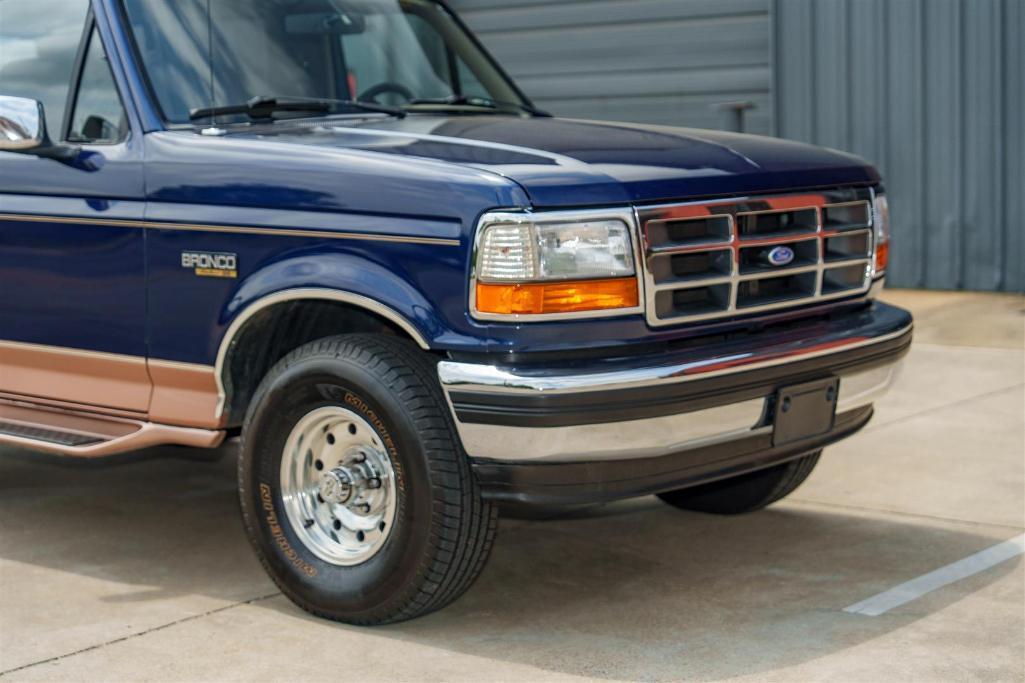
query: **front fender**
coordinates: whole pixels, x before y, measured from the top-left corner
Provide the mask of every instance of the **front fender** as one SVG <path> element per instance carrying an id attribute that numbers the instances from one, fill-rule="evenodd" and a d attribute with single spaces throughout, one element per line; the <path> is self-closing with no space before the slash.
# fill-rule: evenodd
<path id="1" fill-rule="evenodd" d="M 222 311 L 220 323 L 226 330 L 220 345 L 219 355 L 244 320 L 263 308 L 285 300 L 335 300 L 365 309 L 387 319 L 406 331 L 421 347 L 442 349 L 453 346 L 474 346 L 482 342 L 453 331 L 445 316 L 417 285 L 416 279 L 422 277 L 426 262 L 434 263 L 433 294 L 440 294 L 440 300 L 452 299 L 445 295 L 446 289 L 459 288 L 454 297 L 462 304 L 464 286 L 462 250 L 453 248 L 403 245 L 401 250 L 409 257 L 388 266 L 360 255 L 335 252 L 312 253 L 308 250 L 291 254 L 261 268 L 241 281 Z M 421 258 L 413 258 L 410 252 L 424 252 Z"/>

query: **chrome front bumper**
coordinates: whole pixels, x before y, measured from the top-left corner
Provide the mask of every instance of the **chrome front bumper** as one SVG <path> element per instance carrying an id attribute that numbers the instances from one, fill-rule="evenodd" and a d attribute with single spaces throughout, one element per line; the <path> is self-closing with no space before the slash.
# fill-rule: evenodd
<path id="1" fill-rule="evenodd" d="M 873 404 L 890 386 L 911 343 L 912 321 L 907 312 L 877 302 L 863 310 L 830 320 L 817 320 L 745 335 L 740 338 L 654 357 L 640 357 L 555 367 L 513 367 L 446 361 L 439 364 L 439 377 L 453 412 L 464 448 L 474 460 L 519 463 L 572 463 L 653 458 L 773 433 L 773 397 L 781 387 L 829 376 L 841 378 L 836 414 L 844 415 Z"/>

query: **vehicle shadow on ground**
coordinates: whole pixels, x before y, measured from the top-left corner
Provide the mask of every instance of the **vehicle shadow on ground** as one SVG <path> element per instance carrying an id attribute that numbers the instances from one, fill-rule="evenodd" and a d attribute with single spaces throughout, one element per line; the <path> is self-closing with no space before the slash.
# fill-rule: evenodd
<path id="1" fill-rule="evenodd" d="M 844 607 L 993 544 L 994 538 L 908 517 L 897 522 L 860 514 L 827 512 L 805 505 L 784 505 L 752 516 L 724 518 L 680 512 L 650 498 L 566 513 L 544 520 L 503 519 L 493 556 L 482 577 L 466 596 L 445 610 L 412 622 L 371 630 L 373 635 L 497 661 L 531 666 L 553 673 L 615 679 L 712 679 L 768 672 L 844 650 L 920 619 L 1015 569 L 1013 561 L 881 618 L 844 614 Z M 238 515 L 230 447 L 219 461 L 192 461 L 165 457 L 189 453 L 164 449 L 144 453 L 118 466 L 67 465 L 33 455 L 0 452 L 0 514 L 4 519 L 0 558 L 119 583 L 133 588 L 102 599 L 133 610 L 178 596 L 199 594 L 239 602 L 275 592 L 250 552 Z M 329 639 L 332 630 L 361 631 L 310 617 L 281 598 L 254 603 L 284 621 Z"/>

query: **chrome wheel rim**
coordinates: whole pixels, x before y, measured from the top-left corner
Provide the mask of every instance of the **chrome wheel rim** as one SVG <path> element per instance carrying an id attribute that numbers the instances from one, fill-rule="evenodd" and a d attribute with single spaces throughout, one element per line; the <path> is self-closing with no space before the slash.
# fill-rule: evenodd
<path id="1" fill-rule="evenodd" d="M 393 466 L 379 435 L 368 422 L 354 412 L 339 406 L 328 406 L 312 411 L 297 423 L 286 442 L 280 466 L 280 479 L 284 510 L 292 529 L 307 548 L 323 561 L 340 566 L 353 566 L 366 562 L 380 550 L 390 534 L 396 513 L 395 478 Z"/>

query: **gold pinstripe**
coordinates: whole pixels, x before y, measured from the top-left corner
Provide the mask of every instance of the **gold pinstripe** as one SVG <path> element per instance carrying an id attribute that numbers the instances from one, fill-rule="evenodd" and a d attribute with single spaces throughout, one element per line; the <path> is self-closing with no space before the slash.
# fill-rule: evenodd
<path id="1" fill-rule="evenodd" d="M 268 236 L 286 236 L 328 239 L 358 240 L 443 246 L 460 246 L 459 240 L 419 237 L 408 237 L 375 233 L 353 233 L 298 229 L 294 230 L 270 228 L 212 225 L 127 220 L 120 220 L 16 214 L 0 214 L 0 222 L 28 222 L 91 225 L 111 227 L 163 230 L 174 230 L 236 234 L 252 234 Z"/>
<path id="2" fill-rule="evenodd" d="M 198 364 L 152 358 L 132 355 L 93 351 L 68 347 L 10 341 L 0 339 L 0 349 L 24 350 L 58 354 L 72 357 L 128 363 L 143 365 L 147 364 L 159 366 L 164 368 L 213 373 L 215 369 L 213 365 Z"/>
<path id="3" fill-rule="evenodd" d="M 87 350 L 68 347 L 57 346 L 0 340 L 0 348 L 48 353 L 57 353 L 73 357 L 131 363 L 146 364 L 146 357 Z"/>

